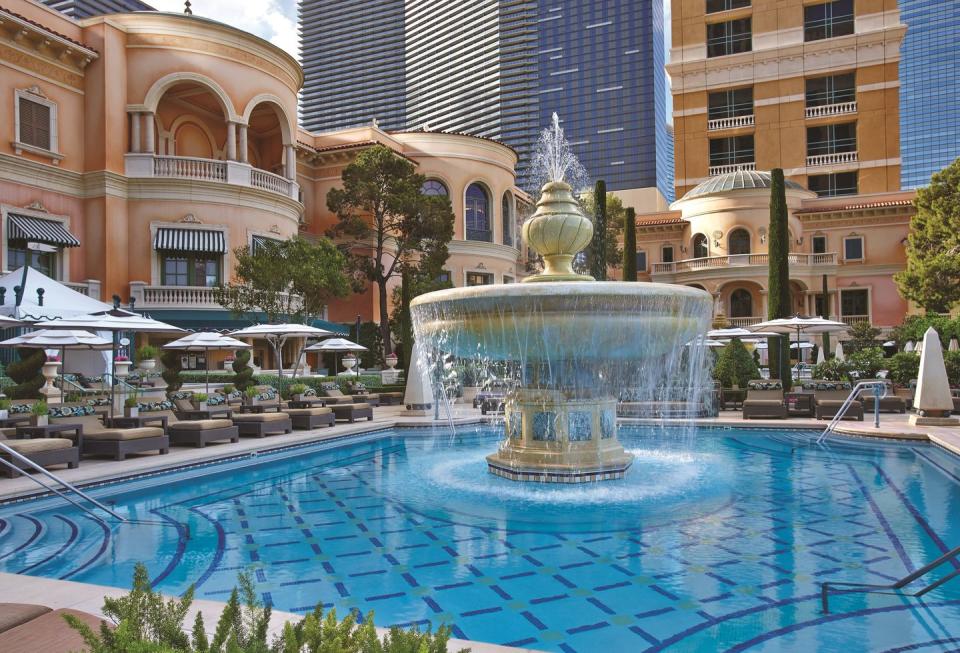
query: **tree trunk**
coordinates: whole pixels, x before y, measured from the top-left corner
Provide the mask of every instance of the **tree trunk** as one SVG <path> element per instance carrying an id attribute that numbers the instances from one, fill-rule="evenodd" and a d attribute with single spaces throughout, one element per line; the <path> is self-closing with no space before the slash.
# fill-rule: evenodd
<path id="1" fill-rule="evenodd" d="M 388 298 L 386 280 L 377 280 L 379 296 L 379 304 L 380 320 L 379 324 L 380 332 L 383 344 L 384 358 L 392 353 L 392 345 L 390 335 L 388 304 Z"/>
<path id="2" fill-rule="evenodd" d="M 623 281 L 637 281 L 637 252 L 635 211 L 632 207 L 628 207 L 625 211 L 624 221 L 623 252 Z"/>

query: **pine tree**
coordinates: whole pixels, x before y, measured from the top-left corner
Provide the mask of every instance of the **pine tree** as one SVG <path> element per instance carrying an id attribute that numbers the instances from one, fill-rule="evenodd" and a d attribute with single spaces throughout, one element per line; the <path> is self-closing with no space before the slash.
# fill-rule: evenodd
<path id="1" fill-rule="evenodd" d="M 626 209 L 624 220 L 624 234 L 623 238 L 624 242 L 623 253 L 623 281 L 637 281 L 637 257 L 636 228 L 635 211 L 631 206 Z"/>
<path id="2" fill-rule="evenodd" d="M 769 263 L 768 284 L 768 319 L 786 318 L 790 316 L 791 306 L 789 279 L 789 236 L 784 174 L 782 169 L 776 168 L 771 171 L 771 190 L 768 259 Z M 790 371 L 789 340 L 785 337 L 768 338 L 769 366 L 771 377 L 782 379 L 785 390 L 789 390 L 792 384 L 792 376 Z"/>
<path id="3" fill-rule="evenodd" d="M 606 280 L 607 261 L 606 246 L 606 221 L 607 217 L 606 194 L 606 186 L 604 180 L 598 180 L 595 185 L 594 196 L 594 230 L 592 242 L 590 246 L 590 266 L 591 276 L 600 281 Z"/>

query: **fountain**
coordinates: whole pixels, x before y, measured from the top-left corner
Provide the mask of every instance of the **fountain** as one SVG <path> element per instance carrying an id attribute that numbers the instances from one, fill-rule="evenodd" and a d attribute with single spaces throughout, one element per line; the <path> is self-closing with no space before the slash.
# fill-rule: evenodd
<path id="1" fill-rule="evenodd" d="M 472 363 L 489 380 L 511 388 L 505 400 L 505 437 L 498 451 L 487 457 L 489 472 L 511 480 L 562 483 L 578 483 L 622 478 L 634 459 L 617 440 L 617 400 L 652 406 L 680 398 L 695 403 L 704 383 L 703 348 L 685 346 L 708 329 L 713 301 L 705 291 L 688 287 L 652 283 L 598 282 L 573 270 L 574 256 L 591 242 L 593 223 L 584 216 L 564 175 L 577 167 L 554 114 L 554 126 L 543 133 L 538 161 L 548 174 L 535 212 L 522 226 L 523 241 L 543 257 L 545 270 L 517 284 L 480 286 L 437 291 L 414 298 L 411 307 L 416 341 L 440 379 L 447 355 Z"/>

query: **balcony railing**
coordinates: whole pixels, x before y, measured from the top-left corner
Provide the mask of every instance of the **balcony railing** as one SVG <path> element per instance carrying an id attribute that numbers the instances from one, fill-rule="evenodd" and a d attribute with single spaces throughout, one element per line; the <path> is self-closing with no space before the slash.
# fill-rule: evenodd
<path id="1" fill-rule="evenodd" d="M 708 120 L 708 131 L 713 131 L 753 126 L 755 122 L 754 114 L 731 117 Z"/>
<path id="2" fill-rule="evenodd" d="M 132 281 L 130 285 L 130 292 L 137 308 L 151 309 L 168 308 L 218 309 L 224 309 L 214 298 L 214 288 L 202 286 L 152 286 L 140 281 Z"/>
<path id="3" fill-rule="evenodd" d="M 806 107 L 805 112 L 806 118 L 817 118 L 855 113 L 857 112 L 857 101 L 850 101 L 848 102 L 836 103 L 832 104 Z"/>
<path id="4" fill-rule="evenodd" d="M 127 153 L 125 157 L 125 174 L 132 178 L 158 178 L 187 179 L 249 187 L 270 191 L 299 201 L 299 185 L 294 181 L 268 171 L 255 168 L 248 163 L 193 157 L 158 155 L 147 153 Z"/>
<path id="5" fill-rule="evenodd" d="M 738 171 L 751 171 L 756 170 L 756 166 L 755 162 L 744 162 L 746 163 L 726 164 L 727 165 L 709 166 L 708 170 L 709 176 L 716 176 Z"/>
<path id="6" fill-rule="evenodd" d="M 849 152 L 841 152 L 826 154 L 811 155 L 807 157 L 807 167 L 814 167 L 832 165 L 837 164 L 854 163 L 858 161 L 858 154 L 856 150 Z"/>
<path id="7" fill-rule="evenodd" d="M 754 317 L 728 317 L 727 319 L 732 327 L 743 328 L 749 327 L 762 322 L 765 318 L 758 316 Z"/>
<path id="8" fill-rule="evenodd" d="M 850 326 L 865 323 L 870 324 L 870 315 L 845 315 L 840 318 L 841 321 Z"/>
<path id="9" fill-rule="evenodd" d="M 741 254 L 687 259 L 670 263 L 654 263 L 651 267 L 651 274 L 669 274 L 681 272 L 689 272 L 709 269 L 733 267 L 760 266 L 767 266 L 769 262 L 769 256 L 765 252 L 756 254 Z M 789 265 L 806 266 L 818 266 L 837 265 L 838 253 L 811 254 L 803 253 L 789 253 L 788 258 Z"/>
<path id="10" fill-rule="evenodd" d="M 99 280 L 88 279 L 88 280 L 81 282 L 60 282 L 73 290 L 87 296 L 97 300 L 101 300 L 101 284 Z"/>

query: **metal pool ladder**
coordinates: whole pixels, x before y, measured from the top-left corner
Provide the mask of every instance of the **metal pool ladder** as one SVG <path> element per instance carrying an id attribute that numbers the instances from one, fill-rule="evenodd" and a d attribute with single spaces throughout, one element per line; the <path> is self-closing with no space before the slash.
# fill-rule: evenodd
<path id="1" fill-rule="evenodd" d="M 128 520 L 78 488 L 14 450 L 4 443 L 0 441 L 0 450 L 22 463 L 39 472 L 58 483 L 69 491 L 106 513 L 111 517 L 121 522 L 127 522 Z M 98 521 L 102 518 L 90 508 L 84 505 L 64 492 L 34 476 L 23 475 L 29 478 L 47 490 L 57 495 L 90 515 Z M 12 469 L 20 471 L 18 467 L 11 462 L 0 458 L 0 463 Z"/>
<path id="2" fill-rule="evenodd" d="M 886 395 L 886 391 L 887 385 L 885 381 L 871 380 L 873 381 L 860 381 L 855 385 L 846 399 L 828 425 L 816 440 L 816 444 L 821 444 L 843 418 L 847 411 L 861 391 L 871 387 L 874 388 L 874 426 L 879 428 L 879 413 L 880 399 Z"/>
<path id="3" fill-rule="evenodd" d="M 828 602 L 831 591 L 839 593 L 867 593 L 888 594 L 918 598 L 933 590 L 960 575 L 960 565 L 955 565 L 955 569 L 945 576 L 925 586 L 918 591 L 910 593 L 899 592 L 901 589 L 947 562 L 955 560 L 960 554 L 960 546 L 947 552 L 932 562 L 891 584 L 887 585 L 875 585 L 855 583 L 833 582 L 821 582 L 821 601 L 823 613 L 829 615 L 829 607 Z M 849 589 L 832 589 L 838 586 L 842 586 Z"/>

